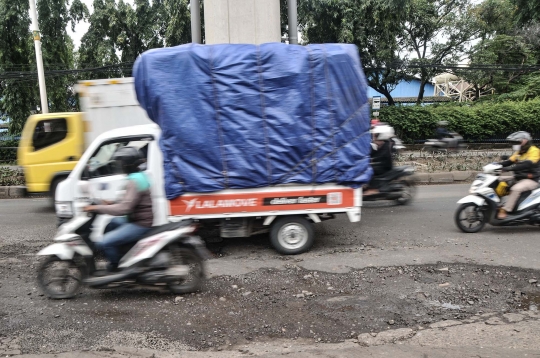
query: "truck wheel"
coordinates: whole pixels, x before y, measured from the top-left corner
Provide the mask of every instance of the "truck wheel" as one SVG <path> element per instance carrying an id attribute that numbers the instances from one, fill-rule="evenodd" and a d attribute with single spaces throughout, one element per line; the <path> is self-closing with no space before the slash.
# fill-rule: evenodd
<path id="1" fill-rule="evenodd" d="M 55 204 L 56 194 L 56 189 L 59 183 L 60 183 L 66 179 L 68 177 L 56 177 L 52 182 L 50 186 L 50 190 L 49 195 L 51 199 L 51 204 L 54 208 Z"/>
<path id="2" fill-rule="evenodd" d="M 270 233 L 270 240 L 272 245 L 279 253 L 287 255 L 299 254 L 308 251 L 314 243 L 314 231 L 313 224 L 303 217 L 297 216 L 290 217 L 281 217 L 276 220 L 272 226 Z"/>

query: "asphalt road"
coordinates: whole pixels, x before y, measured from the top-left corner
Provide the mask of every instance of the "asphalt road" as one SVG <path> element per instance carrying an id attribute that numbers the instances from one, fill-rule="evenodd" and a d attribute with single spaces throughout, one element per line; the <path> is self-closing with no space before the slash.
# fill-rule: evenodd
<path id="1" fill-rule="evenodd" d="M 318 224 L 316 244 L 309 253 L 293 257 L 283 257 L 273 254 L 265 236 L 258 239 L 240 240 L 229 240 L 222 242 L 224 259 L 212 261 L 212 274 L 232 274 L 245 273 L 259 267 L 279 267 L 284 265 L 284 260 L 302 261 L 298 265 L 308 269 L 317 269 L 332 272 L 346 272 L 351 268 L 361 268 L 371 266 L 415 265 L 442 262 L 458 262 L 540 269 L 540 238 L 540 228 L 527 226 L 515 227 L 494 227 L 487 225 L 482 232 L 474 234 L 465 234 L 458 230 L 452 220 L 459 199 L 468 194 L 468 185 L 420 186 L 416 200 L 409 206 L 396 206 L 391 203 L 364 203 L 361 223 L 350 223 L 345 216 Z M 334 259 L 333 253 L 340 253 L 339 260 Z"/>
<path id="2" fill-rule="evenodd" d="M 47 199 L 0 200 L 0 354 L 47 353 L 88 349 L 108 354 L 116 346 L 156 349 L 172 352 L 216 348 L 229 350 L 253 343 L 280 340 L 337 343 L 360 334 L 396 329 L 406 330 L 406 336 L 420 339 L 420 329 L 443 320 L 459 320 L 459 324 L 475 324 L 473 318 L 487 312 L 496 316 L 485 316 L 486 325 L 512 322 L 504 314 L 536 309 L 540 302 L 540 288 L 535 284 L 540 277 L 538 227 L 489 228 L 477 234 L 463 234 L 454 226 L 453 217 L 457 199 L 467 194 L 468 185 L 420 186 L 417 200 L 409 206 L 395 206 L 390 203 L 365 203 L 361 222 L 353 224 L 344 216 L 316 225 L 317 242 L 310 252 L 295 256 L 280 256 L 271 248 L 266 235 L 248 239 L 209 240 L 209 247 L 217 256 L 209 262 L 209 279 L 201 293 L 176 299 L 175 295 L 147 290 L 85 290 L 74 300 L 54 301 L 42 296 L 36 286 L 37 251 L 50 243 L 56 229 L 54 212 L 48 208 Z M 534 333 L 508 325 L 504 332 L 511 338 L 499 347 L 517 346 L 521 349 L 540 349 L 540 343 Z M 531 332 L 537 332 L 539 321 L 526 321 Z M 472 334 L 461 332 L 452 339 L 459 348 L 461 336 Z M 471 331 L 478 332 L 478 327 L 471 327 Z M 521 340 L 516 344 L 514 334 Z"/>
<path id="3" fill-rule="evenodd" d="M 420 186 L 415 202 L 407 206 L 396 206 L 391 203 L 365 203 L 362 213 L 362 220 L 358 223 L 350 223 L 345 215 L 316 225 L 316 242 L 311 251 L 303 255 L 284 257 L 279 255 L 271 248 L 266 235 L 247 239 L 227 239 L 208 246 L 221 257 L 210 262 L 210 275 L 246 273 L 262 267 L 281 267 L 290 261 L 300 262 L 304 268 L 325 270 L 332 272 L 345 272 L 352 268 L 445 262 L 457 262 L 512 266 L 526 268 L 540 269 L 540 228 L 527 226 L 515 227 L 492 227 L 487 224 L 482 232 L 474 234 L 461 233 L 454 225 L 453 216 L 459 199 L 467 194 L 468 185 L 441 185 L 437 186 Z M 48 208 L 47 199 L 0 200 L 0 260 L 9 259 L 9 253 L 33 255 L 40 248 L 50 243 L 55 231 L 55 216 L 53 210 Z M 334 253 L 340 253 L 340 260 L 334 259 Z"/>

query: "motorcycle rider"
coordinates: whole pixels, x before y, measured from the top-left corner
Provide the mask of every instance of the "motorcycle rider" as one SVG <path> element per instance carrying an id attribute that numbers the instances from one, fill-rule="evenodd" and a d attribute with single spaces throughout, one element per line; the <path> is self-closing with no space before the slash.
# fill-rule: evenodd
<path id="1" fill-rule="evenodd" d="M 497 217 L 499 219 L 506 219 L 507 213 L 512 212 L 522 192 L 535 189 L 539 186 L 538 181 L 540 174 L 538 170 L 538 166 L 540 159 L 540 149 L 531 144 L 532 138 L 528 132 L 520 131 L 511 134 L 506 139 L 513 144 L 512 147 L 515 152 L 509 159 L 500 163 L 503 167 L 502 171 L 507 172 L 511 171 L 514 172 L 514 176 L 501 177 L 500 180 L 506 182 L 516 182 L 510 188 L 510 192 L 504 205 L 499 211 Z"/>
<path id="2" fill-rule="evenodd" d="M 377 178 L 393 169 L 392 154 L 392 143 L 391 138 L 395 135 L 394 130 L 391 126 L 380 124 L 373 127 L 372 132 L 373 139 L 371 144 L 372 148 L 371 157 L 371 165 L 374 172 L 373 177 L 369 184 L 367 189 L 364 193 L 364 195 L 373 195 L 379 193 L 380 182 Z"/>
<path id="3" fill-rule="evenodd" d="M 118 149 L 111 158 L 122 172 L 128 175 L 127 180 L 126 191 L 123 199 L 116 203 L 106 202 L 102 205 L 87 206 L 83 209 L 88 212 L 94 212 L 116 216 L 109 224 L 101 242 L 96 243 L 96 248 L 102 250 L 109 261 L 107 268 L 108 272 L 113 272 L 117 270 L 120 258 L 120 254 L 118 250 L 119 246 L 134 242 L 144 235 L 153 226 L 153 210 L 152 201 L 150 193 L 150 182 L 146 173 L 140 171 L 139 167 L 143 162 L 140 151 L 133 147 L 126 146 Z"/>

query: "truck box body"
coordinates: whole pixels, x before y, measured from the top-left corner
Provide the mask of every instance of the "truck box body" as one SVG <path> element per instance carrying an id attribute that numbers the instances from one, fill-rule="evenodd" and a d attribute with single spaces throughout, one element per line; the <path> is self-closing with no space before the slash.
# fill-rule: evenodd
<path id="1" fill-rule="evenodd" d="M 84 113 L 85 127 L 85 149 L 100 134 L 113 129 L 143 124 L 148 124 L 152 123 L 145 112 L 140 106 L 135 95 L 133 78 L 120 78 L 116 79 L 90 80 L 79 82 L 76 89 L 79 94 L 81 109 Z"/>
<path id="2" fill-rule="evenodd" d="M 186 193 L 210 193 L 230 189 L 262 188 L 288 184 L 319 185 L 329 183 L 357 188 L 370 180 L 372 173 L 370 166 L 370 123 L 366 80 L 361 68 L 357 49 L 354 45 L 332 44 L 325 45 L 293 46 L 283 44 L 245 45 L 190 45 L 151 50 L 139 57 L 134 66 L 135 88 L 139 102 L 150 118 L 162 128 L 162 138 L 160 144 L 163 154 L 166 198 L 172 200 Z"/>

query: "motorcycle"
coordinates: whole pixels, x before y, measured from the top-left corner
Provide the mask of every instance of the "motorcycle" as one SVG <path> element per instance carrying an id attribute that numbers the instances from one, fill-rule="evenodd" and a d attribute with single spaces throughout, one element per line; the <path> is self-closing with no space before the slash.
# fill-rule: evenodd
<path id="1" fill-rule="evenodd" d="M 100 214 L 86 213 L 77 209 L 77 215 L 71 220 L 60 226 L 54 239 L 55 243 L 41 250 L 37 255 L 46 257 L 38 269 L 38 283 L 42 291 L 49 297 L 55 299 L 74 298 L 83 284 L 91 288 L 101 289 L 150 285 L 167 286 L 170 291 L 177 294 L 191 293 L 199 289 L 204 275 L 204 260 L 211 258 L 211 253 L 206 249 L 203 240 L 193 234 L 198 227 L 191 221 L 174 222 L 153 228 L 136 242 L 121 246 L 120 251 L 123 256 L 119 264 L 120 271 L 116 273 L 104 274 L 104 270 L 97 270 L 98 263 L 95 244 L 91 238 L 93 225 Z M 78 206 L 81 208 L 92 203 L 89 202 Z"/>
<path id="2" fill-rule="evenodd" d="M 400 166 L 394 168 L 381 176 L 375 177 L 375 180 L 382 184 L 379 185 L 379 193 L 363 196 L 363 201 L 395 200 L 399 205 L 406 205 L 414 198 L 416 191 L 416 181 L 413 176 L 414 172 L 414 167 L 410 166 Z"/>
<path id="3" fill-rule="evenodd" d="M 428 139 L 424 144 L 423 150 L 427 151 L 436 152 L 440 152 L 457 151 L 465 149 L 465 145 L 463 142 L 463 137 L 459 135 L 459 134 L 455 132 L 450 132 L 451 138 L 446 138 L 449 140 L 432 139 Z"/>
<path id="4" fill-rule="evenodd" d="M 488 164 L 483 169 L 483 173 L 477 175 L 470 188 L 469 195 L 458 201 L 459 206 L 455 212 L 454 219 L 456 226 L 462 231 L 466 233 L 475 233 L 481 231 L 487 222 L 494 226 L 536 225 L 540 225 L 540 188 L 532 191 L 523 192 L 517 202 L 513 211 L 504 219 L 496 219 L 498 208 L 502 201 L 502 197 L 497 194 L 496 190 L 500 182 L 499 177 L 503 167 L 499 164 Z"/>

